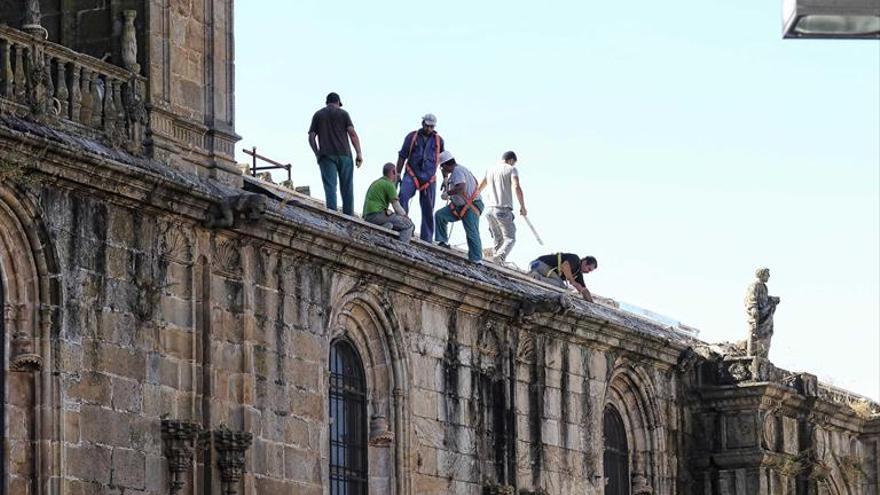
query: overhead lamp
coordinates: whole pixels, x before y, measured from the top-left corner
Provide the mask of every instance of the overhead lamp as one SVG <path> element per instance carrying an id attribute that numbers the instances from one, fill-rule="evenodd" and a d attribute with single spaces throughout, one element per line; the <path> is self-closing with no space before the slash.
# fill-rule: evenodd
<path id="1" fill-rule="evenodd" d="M 783 0 L 783 38 L 880 39 L 880 0 Z"/>

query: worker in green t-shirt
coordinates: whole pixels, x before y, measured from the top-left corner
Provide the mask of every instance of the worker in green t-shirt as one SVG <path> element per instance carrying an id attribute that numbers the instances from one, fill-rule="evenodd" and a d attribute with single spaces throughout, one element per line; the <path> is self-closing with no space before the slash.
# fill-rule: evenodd
<path id="1" fill-rule="evenodd" d="M 389 162 L 383 166 L 383 176 L 372 183 L 367 190 L 362 214 L 364 219 L 368 222 L 390 228 L 399 232 L 399 240 L 403 242 L 409 242 L 414 230 L 414 225 L 400 204 L 396 186 L 398 179 L 398 173 L 394 164 Z M 388 212 L 389 205 L 393 208 L 394 212 Z"/>

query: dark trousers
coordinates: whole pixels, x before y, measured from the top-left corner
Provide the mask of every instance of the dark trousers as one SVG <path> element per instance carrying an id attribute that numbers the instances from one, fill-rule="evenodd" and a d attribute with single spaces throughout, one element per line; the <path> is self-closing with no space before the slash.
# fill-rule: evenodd
<path id="1" fill-rule="evenodd" d="M 420 238 L 425 241 L 431 243 L 433 239 L 434 231 L 434 208 L 435 200 L 436 182 L 429 185 L 425 190 L 419 191 L 419 201 L 421 212 Z M 401 184 L 399 198 L 402 206 L 407 213 L 409 212 L 409 202 L 417 191 L 417 189 L 410 175 L 406 174 L 403 178 Z"/>
<path id="2" fill-rule="evenodd" d="M 325 204 L 328 209 L 337 210 L 337 199 L 336 195 L 337 181 L 337 175 L 342 199 L 343 213 L 353 216 L 353 167 L 354 169 L 353 161 L 351 156 L 338 155 L 325 155 L 318 160 L 325 194 Z"/>

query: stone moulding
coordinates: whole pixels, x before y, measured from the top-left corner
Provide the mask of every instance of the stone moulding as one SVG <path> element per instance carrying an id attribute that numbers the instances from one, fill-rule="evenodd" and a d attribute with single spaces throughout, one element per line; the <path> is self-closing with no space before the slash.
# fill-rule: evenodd
<path id="1" fill-rule="evenodd" d="M 168 467 L 170 475 L 169 484 L 170 494 L 176 494 L 184 487 L 186 474 L 192 466 L 194 451 L 201 429 L 198 423 L 178 420 L 163 419 L 161 423 L 162 437 L 164 445 L 164 452 L 168 462 Z"/>
<path id="2" fill-rule="evenodd" d="M 230 430 L 222 425 L 212 432 L 214 447 L 218 455 L 218 465 L 222 487 L 222 494 L 227 495 L 237 495 L 237 486 L 245 473 L 245 453 L 252 443 L 253 437 L 252 433 Z"/>

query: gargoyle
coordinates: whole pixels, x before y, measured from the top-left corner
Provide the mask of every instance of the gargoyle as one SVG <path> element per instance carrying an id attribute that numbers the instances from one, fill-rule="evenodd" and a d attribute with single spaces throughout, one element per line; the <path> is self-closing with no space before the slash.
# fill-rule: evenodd
<path id="1" fill-rule="evenodd" d="M 225 228 L 232 227 L 236 224 L 236 220 L 241 219 L 248 223 L 255 223 L 262 219 L 267 207 L 266 197 L 260 194 L 246 193 L 235 195 L 224 198 L 218 203 L 211 207 L 204 225 L 209 228 Z"/>

